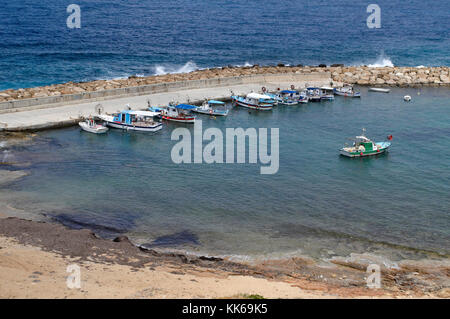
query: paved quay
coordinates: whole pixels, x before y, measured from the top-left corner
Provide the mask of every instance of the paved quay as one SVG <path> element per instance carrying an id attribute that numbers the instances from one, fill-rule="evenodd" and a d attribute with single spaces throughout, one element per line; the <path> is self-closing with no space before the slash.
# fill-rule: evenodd
<path id="1" fill-rule="evenodd" d="M 256 83 L 250 83 L 234 85 L 228 85 L 212 87 L 181 89 L 168 92 L 149 94 L 127 96 L 113 97 L 101 100 L 97 99 L 81 100 L 63 104 L 47 104 L 3 110 L 0 113 L 0 131 L 30 131 L 54 128 L 73 125 L 77 123 L 84 117 L 95 114 L 95 108 L 100 103 L 105 113 L 111 113 L 123 110 L 128 103 L 132 110 L 141 110 L 146 109 L 149 100 L 152 106 L 166 106 L 169 102 L 188 103 L 194 103 L 202 101 L 205 99 L 229 99 L 232 91 L 236 94 L 240 95 L 244 95 L 252 91 L 259 92 L 263 85 L 269 89 L 282 88 L 287 88 L 293 84 L 297 87 L 303 87 L 306 85 L 329 85 L 331 79 L 325 75 L 315 81 L 298 79 L 294 83 L 291 79 L 281 78 L 278 82 L 259 81 Z"/>

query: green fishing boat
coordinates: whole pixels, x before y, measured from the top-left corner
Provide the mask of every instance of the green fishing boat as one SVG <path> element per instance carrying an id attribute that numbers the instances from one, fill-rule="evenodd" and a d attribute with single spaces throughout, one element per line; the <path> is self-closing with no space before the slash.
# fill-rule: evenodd
<path id="1" fill-rule="evenodd" d="M 363 134 L 355 137 L 354 141 L 352 146 L 345 146 L 340 150 L 340 154 L 347 157 L 362 157 L 382 154 L 387 152 L 391 145 L 392 135 L 387 136 L 388 141 L 378 142 L 374 142 L 365 136 L 365 129 L 363 129 Z"/>

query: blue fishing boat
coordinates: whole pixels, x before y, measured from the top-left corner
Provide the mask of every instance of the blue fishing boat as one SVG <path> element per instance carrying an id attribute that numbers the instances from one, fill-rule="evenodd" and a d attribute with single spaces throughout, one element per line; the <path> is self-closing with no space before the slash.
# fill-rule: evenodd
<path id="1" fill-rule="evenodd" d="M 106 125 L 110 127 L 119 129 L 140 131 L 151 132 L 155 132 L 161 130 L 163 126 L 162 123 L 155 121 L 154 117 L 159 114 L 149 111 L 140 111 L 124 110 L 126 111 L 119 112 L 112 115 L 113 116 L 104 114 L 98 115 L 99 118 L 104 121 Z"/>
<path id="2" fill-rule="evenodd" d="M 214 109 L 213 106 L 225 106 L 225 102 L 214 100 L 208 100 L 210 101 L 205 101 L 202 105 L 191 111 L 198 113 L 213 116 L 227 116 L 229 111 L 226 109 Z"/>
<path id="3" fill-rule="evenodd" d="M 273 107 L 275 102 L 274 100 L 270 98 L 270 96 L 263 94 L 255 93 L 254 92 L 247 94 L 247 96 L 246 97 L 236 96 L 235 95 L 231 96 L 232 101 L 233 105 L 236 105 L 252 109 L 259 110 L 272 110 Z"/>

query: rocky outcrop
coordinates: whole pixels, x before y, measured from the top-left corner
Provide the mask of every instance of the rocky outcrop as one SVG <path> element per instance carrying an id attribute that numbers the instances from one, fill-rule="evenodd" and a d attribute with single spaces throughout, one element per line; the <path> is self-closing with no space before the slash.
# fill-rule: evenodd
<path id="1" fill-rule="evenodd" d="M 189 73 L 164 75 L 143 77 L 131 76 L 125 79 L 103 80 L 76 83 L 72 82 L 41 87 L 0 91 L 0 102 L 15 100 L 72 94 L 146 85 L 151 84 L 191 80 L 197 80 L 222 77 L 231 77 L 262 74 L 299 73 L 330 72 L 334 84 L 345 83 L 375 86 L 399 86 L 403 87 L 424 86 L 445 86 L 450 87 L 449 67 L 385 67 L 373 68 L 365 66 L 344 66 L 340 64 L 334 64 L 328 67 L 324 65 L 316 66 L 285 66 L 281 63 L 277 66 L 232 67 L 232 66 L 193 71 Z"/>

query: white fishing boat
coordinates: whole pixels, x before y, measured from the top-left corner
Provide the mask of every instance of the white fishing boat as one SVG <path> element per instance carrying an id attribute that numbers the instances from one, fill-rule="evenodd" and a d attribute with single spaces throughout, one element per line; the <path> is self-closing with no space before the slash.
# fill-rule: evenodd
<path id="1" fill-rule="evenodd" d="M 411 96 L 407 95 L 405 95 L 403 99 L 405 99 L 403 100 L 407 102 L 411 101 Z"/>
<path id="2" fill-rule="evenodd" d="M 102 120 L 110 127 L 119 129 L 140 131 L 151 132 L 155 132 L 161 130 L 163 126 L 162 123 L 155 121 L 153 118 L 159 114 L 157 112 L 145 111 L 140 111 L 124 110 L 126 111 L 119 112 L 112 115 L 102 114 L 97 116 Z"/>
<path id="3" fill-rule="evenodd" d="M 303 90 L 300 94 L 298 101 L 300 103 L 308 103 L 309 99 L 308 97 L 307 90 Z"/>
<path id="4" fill-rule="evenodd" d="M 353 86 L 349 85 L 344 85 L 343 87 L 339 88 L 334 88 L 334 94 L 340 96 L 355 98 L 360 98 L 361 96 L 360 92 L 355 92 Z"/>
<path id="5" fill-rule="evenodd" d="M 206 101 L 200 106 L 195 109 L 192 109 L 192 111 L 198 113 L 207 115 L 212 116 L 224 116 L 228 115 L 228 110 L 226 109 L 216 109 L 212 107 L 215 106 L 225 106 L 225 103 L 221 101 L 211 100 L 207 101 Z"/>
<path id="6" fill-rule="evenodd" d="M 320 102 L 321 98 L 321 92 L 319 88 L 315 87 L 309 87 L 305 90 L 307 91 L 308 100 L 311 102 Z"/>
<path id="7" fill-rule="evenodd" d="M 383 93 L 389 93 L 390 91 L 390 89 L 386 88 L 380 88 L 372 87 L 368 89 L 370 90 L 368 91 Z"/>
<path id="8" fill-rule="evenodd" d="M 334 89 L 330 87 L 321 87 L 320 90 L 320 99 L 323 100 L 334 100 Z"/>
<path id="9" fill-rule="evenodd" d="M 253 92 L 248 94 L 245 98 L 240 96 L 236 96 L 234 95 L 231 97 L 233 105 L 236 105 L 252 109 L 259 110 L 272 110 L 273 107 L 275 102 L 270 96 L 263 94 L 255 93 Z"/>
<path id="10" fill-rule="evenodd" d="M 300 92 L 295 90 L 283 90 L 279 92 L 279 94 L 281 101 L 279 101 L 279 104 L 286 105 L 290 106 L 299 104 L 300 94 Z"/>
<path id="11" fill-rule="evenodd" d="M 195 123 L 195 121 L 196 117 L 189 113 L 191 111 L 197 108 L 197 106 L 190 105 L 188 104 L 184 104 L 174 105 L 170 104 L 167 108 L 162 110 L 161 113 L 161 118 L 165 120 L 177 122 L 182 123 Z"/>
<path id="12" fill-rule="evenodd" d="M 97 124 L 91 116 L 90 118 L 84 121 L 78 123 L 79 125 L 84 131 L 96 134 L 102 134 L 107 132 L 108 130 L 108 128 L 107 127 L 100 124 Z"/>

